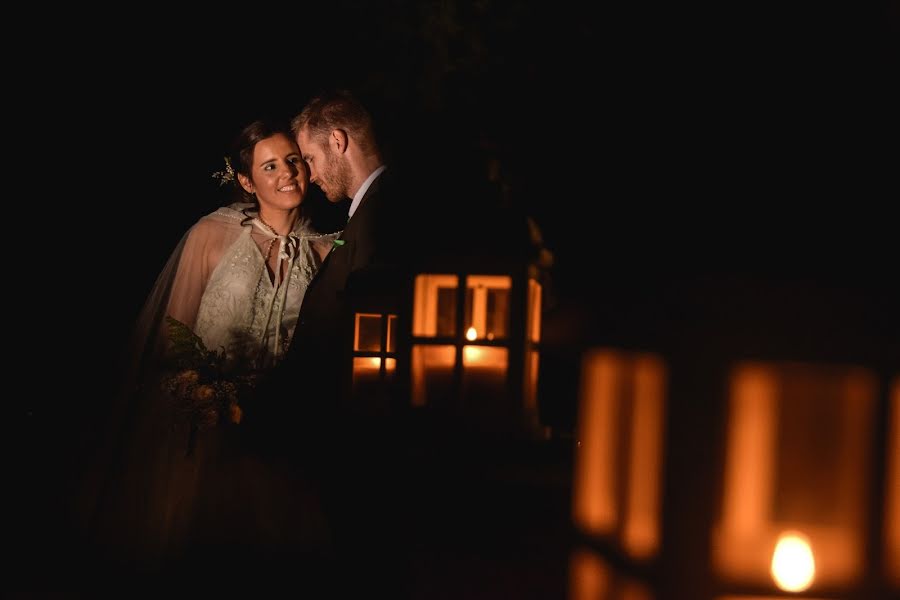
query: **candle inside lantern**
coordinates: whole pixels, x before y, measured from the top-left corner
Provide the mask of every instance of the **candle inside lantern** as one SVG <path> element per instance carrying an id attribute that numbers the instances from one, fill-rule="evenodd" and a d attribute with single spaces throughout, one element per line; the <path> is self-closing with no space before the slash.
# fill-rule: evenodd
<path id="1" fill-rule="evenodd" d="M 815 562 L 809 542 L 805 535 L 795 532 L 785 532 L 779 538 L 772 556 L 771 573 L 774 581 L 780 589 L 790 592 L 801 592 L 811 587 L 815 574 Z"/>

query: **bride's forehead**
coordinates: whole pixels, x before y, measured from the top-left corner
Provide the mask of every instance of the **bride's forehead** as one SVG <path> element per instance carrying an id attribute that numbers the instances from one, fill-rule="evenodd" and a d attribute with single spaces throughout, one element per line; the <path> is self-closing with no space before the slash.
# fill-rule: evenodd
<path id="1" fill-rule="evenodd" d="M 285 134 L 279 133 L 259 141 L 254 148 L 254 162 L 257 163 L 276 158 L 298 153 L 299 149 L 295 141 Z"/>

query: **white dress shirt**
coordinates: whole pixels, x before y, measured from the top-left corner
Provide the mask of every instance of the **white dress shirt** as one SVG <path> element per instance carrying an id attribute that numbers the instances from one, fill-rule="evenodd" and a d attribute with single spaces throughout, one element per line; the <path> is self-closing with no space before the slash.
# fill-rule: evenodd
<path id="1" fill-rule="evenodd" d="M 348 221 L 353 215 L 365 194 L 374 180 L 385 170 L 386 166 L 382 165 L 372 172 L 357 191 L 353 198 L 351 205 L 348 212 Z"/>

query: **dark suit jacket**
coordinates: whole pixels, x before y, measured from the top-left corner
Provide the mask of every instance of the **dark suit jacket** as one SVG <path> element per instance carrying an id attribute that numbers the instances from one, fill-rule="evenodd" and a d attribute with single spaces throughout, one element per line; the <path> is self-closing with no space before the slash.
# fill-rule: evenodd
<path id="1" fill-rule="evenodd" d="M 390 194 L 394 189 L 387 170 L 373 181 L 339 239 L 310 284 L 303 301 L 291 345 L 280 369 L 283 377 L 293 381 L 297 388 L 315 394 L 319 403 L 335 402 L 341 393 L 345 371 L 344 361 L 351 342 L 351 318 L 348 307 L 348 295 L 356 289 L 389 285 L 400 261 L 402 239 L 399 234 L 401 214 L 397 212 L 398 199 Z"/>

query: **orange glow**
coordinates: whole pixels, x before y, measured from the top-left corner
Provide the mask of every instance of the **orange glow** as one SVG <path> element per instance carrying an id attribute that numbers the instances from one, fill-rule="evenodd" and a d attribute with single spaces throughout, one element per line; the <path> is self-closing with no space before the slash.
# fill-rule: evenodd
<path id="1" fill-rule="evenodd" d="M 664 410 L 664 371 L 660 361 L 647 357 L 640 357 L 634 361 L 634 373 L 630 459 L 628 478 L 629 493 L 627 498 L 625 522 L 622 533 L 624 545 L 631 555 L 640 558 L 648 558 L 657 552 L 659 541 L 659 526 L 660 480 L 662 453 Z"/>
<path id="2" fill-rule="evenodd" d="M 371 351 L 376 352 L 381 351 L 381 314 L 365 313 L 355 313 L 354 342 L 353 351 Z"/>
<path id="3" fill-rule="evenodd" d="M 621 584 L 619 595 L 619 600 L 652 600 L 653 597 L 648 588 L 644 585 L 632 579 L 626 579 Z"/>
<path id="4" fill-rule="evenodd" d="M 571 552 L 569 559 L 569 592 L 568 599 L 573 600 L 652 600 L 653 596 L 647 586 L 636 580 L 615 572 L 611 566 L 597 553 L 587 548 L 579 548 Z"/>
<path id="5" fill-rule="evenodd" d="M 510 302 L 509 294 L 512 288 L 512 278 L 507 275 L 470 275 L 466 277 L 467 299 L 465 309 L 466 336 L 471 342 L 480 337 L 487 339 L 504 339 L 508 337 Z M 457 275 L 441 274 L 424 274 L 416 276 L 413 312 L 413 335 L 422 337 L 456 336 L 456 308 L 459 279 Z"/>
<path id="6" fill-rule="evenodd" d="M 885 565 L 889 577 L 896 586 L 900 587 L 900 378 L 896 378 L 892 387 L 891 400 L 891 422 L 887 448 L 888 447 L 885 507 L 885 540 L 886 544 L 885 553 L 886 558 Z"/>
<path id="7" fill-rule="evenodd" d="M 578 415 L 573 517 L 577 525 L 587 531 L 600 534 L 611 534 L 617 522 L 619 509 L 616 498 L 615 466 L 617 462 L 616 433 L 620 406 L 615 397 L 618 381 L 621 376 L 621 360 L 617 354 L 609 351 L 596 351 L 584 357 L 582 364 L 580 403 Z"/>
<path id="8" fill-rule="evenodd" d="M 620 531 L 622 547 L 632 556 L 641 559 L 649 558 L 657 552 L 660 539 L 660 481 L 662 465 L 665 381 L 665 370 L 658 358 L 645 355 L 633 355 L 606 350 L 596 350 L 586 355 L 582 363 L 581 387 L 577 432 L 577 448 L 573 497 L 573 519 L 578 526 L 589 533 L 607 536 Z M 627 452 L 626 456 L 620 458 L 619 451 Z"/>
<path id="9" fill-rule="evenodd" d="M 440 290 L 453 290 L 453 295 L 458 287 L 458 277 L 454 275 L 430 274 L 423 274 L 416 277 L 415 284 L 412 331 L 413 335 L 423 337 L 437 337 L 440 328 L 442 335 L 451 334 L 455 329 L 456 311 L 455 304 L 439 302 L 443 298 L 447 298 L 446 293 L 442 298 Z"/>
<path id="10" fill-rule="evenodd" d="M 793 592 L 799 592 L 804 591 L 810 587 L 815 575 L 815 561 L 809 541 L 803 534 L 796 532 L 786 532 L 780 536 L 773 553 L 771 564 L 771 575 L 777 586 L 784 591 Z"/>
<path id="11" fill-rule="evenodd" d="M 526 412 L 526 419 L 529 425 L 535 428 L 540 427 L 538 411 L 537 394 L 537 389 L 539 369 L 539 352 L 532 350 L 527 352 L 526 356 L 523 389 L 523 399 Z"/>
<path id="12" fill-rule="evenodd" d="M 471 341 L 478 338 L 469 337 L 469 331 L 487 339 L 504 339 L 508 337 L 509 317 L 509 292 L 512 287 L 512 277 L 504 275 L 469 275 L 466 280 L 467 289 L 471 294 L 471 304 L 466 306 L 466 322 L 471 324 L 465 336 Z"/>
<path id="13" fill-rule="evenodd" d="M 499 372 L 505 372 L 508 363 L 507 354 L 508 352 L 506 348 L 491 347 L 485 346 L 466 345 L 463 349 L 463 365 L 466 367 L 476 367 L 480 366 L 493 369 Z"/>
<path id="14" fill-rule="evenodd" d="M 508 356 L 509 352 L 507 348 L 468 345 L 463 347 L 463 365 L 462 382 L 464 393 L 478 395 L 485 394 L 492 398 L 502 394 L 506 384 L 506 378 L 509 359 Z"/>
<path id="15" fill-rule="evenodd" d="M 451 345 L 416 345 L 412 347 L 411 362 L 411 402 L 413 406 L 425 406 L 427 401 L 429 388 L 438 386 L 442 389 L 447 388 L 455 364 L 456 348 Z"/>
<path id="16" fill-rule="evenodd" d="M 570 569 L 569 574 L 570 583 L 569 600 L 610 600 L 611 576 L 611 571 L 607 564 L 595 553 L 586 549 L 579 549 L 572 552 L 569 565 Z"/>
<path id="17" fill-rule="evenodd" d="M 388 317 L 388 325 L 386 339 L 387 352 L 393 353 L 396 352 L 396 339 L 397 319 L 397 315 L 389 314 Z"/>
<path id="18" fill-rule="evenodd" d="M 535 279 L 528 279 L 528 286 L 527 319 L 527 339 L 535 344 L 540 341 L 541 325 L 541 309 L 542 287 Z"/>
<path id="19" fill-rule="evenodd" d="M 380 370 L 381 362 L 381 357 L 354 357 L 354 373 L 376 373 Z M 396 370 L 396 359 L 392 358 L 385 358 L 385 371 L 390 373 Z"/>
<path id="20" fill-rule="evenodd" d="M 802 365 L 791 363 L 768 364 L 744 363 L 735 368 L 731 376 L 723 494 L 720 520 L 713 532 L 713 562 L 717 572 L 728 579 L 763 585 L 771 583 L 772 553 L 781 534 L 787 530 L 802 530 L 810 547 L 815 548 L 815 580 L 817 586 L 840 586 L 856 583 L 863 574 L 865 517 L 869 456 L 875 404 L 875 379 L 869 372 L 853 367 Z"/>
<path id="21" fill-rule="evenodd" d="M 719 596 L 714 600 L 785 600 L 785 596 L 746 596 L 743 595 L 739 596 Z M 823 598 L 813 598 L 804 595 L 801 600 L 827 600 Z"/>

